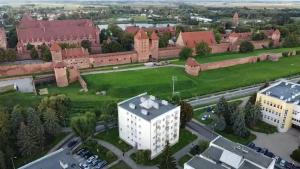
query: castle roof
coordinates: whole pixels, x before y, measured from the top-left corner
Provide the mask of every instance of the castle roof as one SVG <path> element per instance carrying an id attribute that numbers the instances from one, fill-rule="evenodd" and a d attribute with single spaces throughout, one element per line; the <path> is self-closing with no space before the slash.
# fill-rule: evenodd
<path id="1" fill-rule="evenodd" d="M 194 59 L 195 58 L 189 57 L 186 62 L 186 65 L 193 67 L 197 67 L 201 65 Z"/>
<path id="2" fill-rule="evenodd" d="M 153 31 L 151 35 L 151 39 L 154 40 L 158 40 L 159 38 L 155 31 Z"/>
<path id="3" fill-rule="evenodd" d="M 48 42 L 58 40 L 72 40 L 81 39 L 85 37 L 90 37 L 96 39 L 97 33 L 99 31 L 97 27 L 95 27 L 92 21 L 87 19 L 69 20 L 58 20 L 50 21 L 40 20 L 36 20 L 32 19 L 29 15 L 24 15 L 17 27 L 18 41 L 22 43 L 32 42 L 37 41 L 44 41 Z"/>
<path id="4" fill-rule="evenodd" d="M 59 52 L 61 49 L 61 48 L 57 43 L 53 43 L 50 48 L 51 51 Z"/>
<path id="5" fill-rule="evenodd" d="M 135 38 L 140 39 L 149 39 L 149 38 L 147 34 L 143 29 L 138 29 L 140 30 L 136 33 Z"/>
<path id="6" fill-rule="evenodd" d="M 211 31 L 200 31 L 196 32 L 181 32 L 181 36 L 184 43 L 186 47 L 193 48 L 199 43 L 201 42 L 205 42 L 206 43 L 210 46 L 215 45 L 216 43 L 215 37 L 213 32 Z"/>

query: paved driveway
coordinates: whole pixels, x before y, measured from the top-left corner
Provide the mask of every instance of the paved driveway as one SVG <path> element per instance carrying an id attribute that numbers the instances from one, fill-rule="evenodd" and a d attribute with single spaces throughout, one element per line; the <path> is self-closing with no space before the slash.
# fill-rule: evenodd
<path id="1" fill-rule="evenodd" d="M 294 149 L 295 150 L 300 144 L 300 131 L 296 129 L 292 128 L 287 132 L 286 133 L 282 133 L 268 134 L 270 135 L 254 132 L 257 136 L 257 138 L 254 142 L 257 146 L 264 147 L 268 149 L 272 152 L 284 159 L 290 162 L 294 162 L 296 164 L 300 165 L 300 164 L 294 161 L 290 158 L 290 155 Z"/>

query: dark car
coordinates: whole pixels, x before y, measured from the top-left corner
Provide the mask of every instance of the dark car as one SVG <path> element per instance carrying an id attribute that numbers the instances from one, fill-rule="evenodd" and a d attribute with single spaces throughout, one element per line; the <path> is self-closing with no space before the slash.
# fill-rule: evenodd
<path id="1" fill-rule="evenodd" d="M 265 155 L 271 158 L 274 158 L 275 156 L 272 152 L 268 152 L 266 153 L 265 154 Z"/>
<path id="2" fill-rule="evenodd" d="M 71 141 L 67 144 L 68 148 L 74 147 L 78 142 L 78 140 L 73 140 Z"/>
<path id="3" fill-rule="evenodd" d="M 255 146 L 255 144 L 251 142 L 252 143 L 250 143 L 247 145 L 248 147 L 253 149 Z"/>

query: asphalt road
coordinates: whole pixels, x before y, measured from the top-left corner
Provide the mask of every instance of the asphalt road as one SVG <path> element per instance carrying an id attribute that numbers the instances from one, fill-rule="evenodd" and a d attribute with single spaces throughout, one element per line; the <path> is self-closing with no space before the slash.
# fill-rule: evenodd
<path id="1" fill-rule="evenodd" d="M 196 132 L 204 138 L 208 140 L 206 141 L 211 141 L 217 137 L 218 135 L 216 134 L 211 130 L 206 127 L 199 124 L 193 121 L 191 121 L 187 123 L 187 127 L 188 127 Z"/>

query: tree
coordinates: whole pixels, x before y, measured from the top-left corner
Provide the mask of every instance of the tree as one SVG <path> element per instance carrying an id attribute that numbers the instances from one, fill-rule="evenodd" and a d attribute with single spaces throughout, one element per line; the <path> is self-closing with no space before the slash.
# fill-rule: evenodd
<path id="1" fill-rule="evenodd" d="M 181 60 L 185 60 L 190 57 L 192 57 L 192 53 L 193 53 L 192 49 L 187 47 L 183 47 L 185 48 L 182 48 L 179 54 L 179 59 Z"/>
<path id="2" fill-rule="evenodd" d="M 253 52 L 254 48 L 254 46 L 251 42 L 247 41 L 242 41 L 240 44 L 239 52 L 242 53 Z"/>
<path id="3" fill-rule="evenodd" d="M 159 165 L 159 169 L 177 169 L 176 162 L 175 158 L 172 156 L 169 144 L 169 142 L 167 142 L 167 143 L 164 150 L 162 159 Z"/>
<path id="4" fill-rule="evenodd" d="M 102 45 L 103 41 L 106 41 L 107 40 L 109 35 L 108 36 L 109 32 L 105 29 L 101 29 L 100 36 L 99 34 L 100 38 L 100 42 Z"/>
<path id="5" fill-rule="evenodd" d="M 71 126 L 74 132 L 80 137 L 83 142 L 87 140 L 88 138 L 89 137 L 93 135 L 95 131 L 96 123 L 96 117 L 95 113 L 90 112 L 86 112 L 85 114 L 80 116 L 74 117 L 71 120 Z"/>
<path id="6" fill-rule="evenodd" d="M 210 48 L 208 44 L 204 42 L 201 42 L 197 44 L 196 47 L 196 54 L 202 56 L 206 56 L 210 54 L 212 50 L 212 48 Z"/>
<path id="7" fill-rule="evenodd" d="M 11 49 L 7 49 L 7 51 L 6 49 L 4 53 L 6 60 L 7 61 L 15 61 L 16 59 L 16 54 L 15 50 Z"/>
<path id="8" fill-rule="evenodd" d="M 119 39 L 122 37 L 123 33 L 122 27 L 121 29 L 117 24 L 109 24 L 108 26 L 108 30 L 113 37 L 117 37 Z"/>
<path id="9" fill-rule="evenodd" d="M 261 114 L 261 103 L 259 102 L 258 101 L 256 105 L 251 105 L 251 103 L 247 103 L 244 110 L 245 114 L 245 119 L 246 125 L 250 127 L 254 127 L 260 118 Z"/>
<path id="10" fill-rule="evenodd" d="M 10 48 L 15 48 L 18 42 L 17 34 L 16 32 L 16 28 L 14 28 L 10 30 L 7 36 L 8 41 L 7 41 L 9 49 Z"/>
<path id="11" fill-rule="evenodd" d="M 224 117 L 223 116 L 223 115 L 219 116 L 218 116 L 215 124 L 214 129 L 218 131 L 224 131 L 226 128 L 226 122 Z"/>
<path id="12" fill-rule="evenodd" d="M 43 121 L 44 121 L 43 125 L 45 129 L 46 133 L 48 133 L 50 135 L 54 136 L 58 134 L 60 130 L 60 127 L 58 118 L 57 118 L 55 110 L 54 110 L 50 108 L 48 108 L 47 111 L 44 111 L 43 116 Z"/>
<path id="13" fill-rule="evenodd" d="M 298 162 L 300 162 L 300 147 L 299 145 L 298 149 L 294 150 L 290 156 L 292 159 Z"/>
<path id="14" fill-rule="evenodd" d="M 266 38 L 266 34 L 265 36 L 264 32 L 254 32 L 253 34 L 252 32 L 251 39 L 254 41 L 264 40 Z"/>
<path id="15" fill-rule="evenodd" d="M 30 55 L 32 59 L 38 59 L 39 57 L 38 51 L 34 48 L 33 47 L 30 51 Z"/>
<path id="16" fill-rule="evenodd" d="M 215 39 L 218 44 L 220 44 L 221 40 L 221 38 L 222 38 L 220 33 L 218 31 L 214 31 Z"/>
<path id="17" fill-rule="evenodd" d="M 41 56 L 40 54 L 40 56 L 42 60 L 47 61 L 51 61 L 52 60 L 52 56 L 48 46 L 45 44 L 41 44 L 43 45 L 39 46 Z"/>
<path id="18" fill-rule="evenodd" d="M 300 45 L 300 42 L 296 34 L 292 33 L 290 33 L 284 40 L 282 46 L 285 47 L 296 47 Z"/>
<path id="19" fill-rule="evenodd" d="M 17 143 L 19 148 L 19 152 L 24 156 L 31 156 L 35 154 L 40 151 L 39 148 L 37 140 L 36 141 L 34 133 L 32 133 L 28 126 L 27 126 L 23 123 L 21 123 L 20 128 L 17 135 Z"/>
<path id="20" fill-rule="evenodd" d="M 123 47 L 122 46 L 119 42 L 113 40 L 112 42 L 108 43 L 109 42 L 104 42 L 101 47 L 102 48 L 102 52 L 104 53 L 108 53 L 119 52 L 124 51 Z"/>
<path id="21" fill-rule="evenodd" d="M 32 135 L 33 133 L 34 138 L 38 144 L 39 148 L 43 149 L 45 139 L 45 135 L 44 128 L 40 119 L 40 117 L 38 113 L 32 108 L 28 107 L 26 112 L 27 114 L 27 125 L 31 133 Z"/>
<path id="22" fill-rule="evenodd" d="M 171 38 L 171 34 L 167 32 L 165 34 L 164 32 L 161 36 L 160 34 L 159 43 L 159 48 L 164 48 L 168 46 L 169 42 L 169 41 Z"/>
<path id="23" fill-rule="evenodd" d="M 221 97 L 218 102 L 216 106 L 216 113 L 219 117 L 222 116 L 227 112 L 228 112 L 229 108 L 228 103 L 224 97 Z"/>
<path id="24" fill-rule="evenodd" d="M 174 104 L 179 105 L 181 100 L 181 99 L 180 95 L 176 94 L 178 95 L 173 95 L 171 99 L 171 102 Z"/>
<path id="25" fill-rule="evenodd" d="M 245 120 L 245 116 L 244 112 L 238 109 L 236 109 L 236 111 L 234 113 L 234 123 L 232 127 L 233 133 L 238 136 L 243 137 L 248 137 L 250 134 L 249 130 L 246 127 Z"/>
<path id="26" fill-rule="evenodd" d="M 88 40 L 82 40 L 81 42 L 81 46 L 85 49 L 87 49 L 90 53 L 91 51 L 91 42 Z"/>
<path id="27" fill-rule="evenodd" d="M 132 50 L 134 41 L 133 34 L 129 33 L 124 33 L 121 38 L 120 40 L 120 44 L 121 44 L 123 49 L 127 51 L 128 51 Z"/>
<path id="28" fill-rule="evenodd" d="M 181 109 L 180 116 L 180 120 L 181 128 L 184 128 L 187 122 L 189 122 L 192 118 L 193 114 L 193 110 L 192 106 L 188 103 L 184 101 L 181 101 L 180 103 Z"/>
<path id="29" fill-rule="evenodd" d="M 5 156 L 4 152 L 0 150 L 0 168 L 3 169 L 7 169 L 6 160 L 5 161 Z"/>
<path id="30" fill-rule="evenodd" d="M 6 112 L 0 110 L 0 140 L 7 140 L 7 139 L 9 132 L 10 128 L 9 119 L 9 114 Z"/>
<path id="31" fill-rule="evenodd" d="M 10 127 L 13 133 L 17 133 L 18 130 L 22 122 L 24 122 L 24 118 L 23 114 L 24 112 L 23 108 L 19 105 L 15 105 L 13 108 L 13 109 L 10 115 L 10 119 L 9 124 L 10 122 Z"/>
<path id="32" fill-rule="evenodd" d="M 29 43 L 26 45 L 26 49 L 28 50 L 32 50 L 34 47 L 35 49 L 34 45 L 33 45 Z"/>

